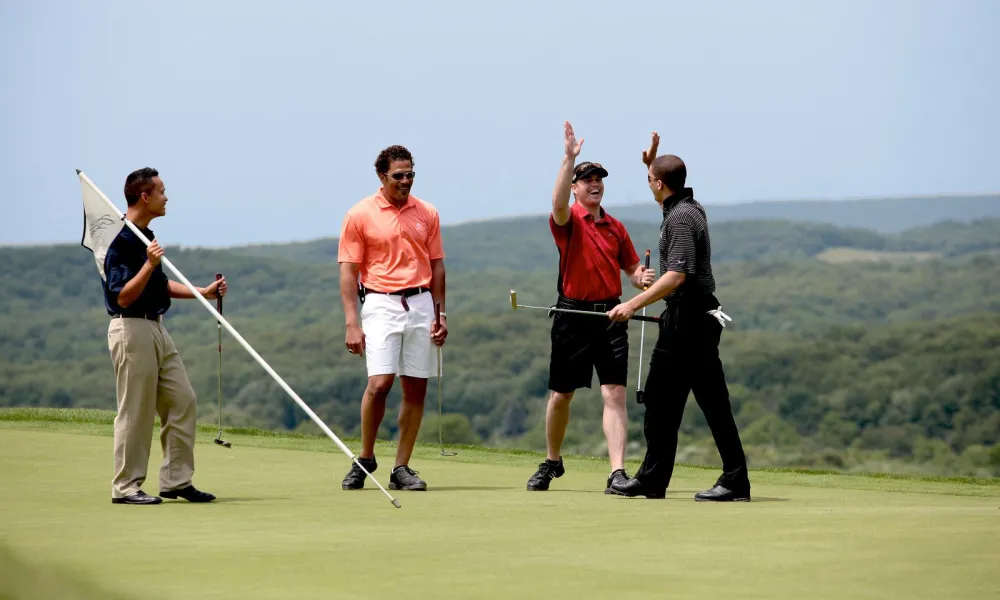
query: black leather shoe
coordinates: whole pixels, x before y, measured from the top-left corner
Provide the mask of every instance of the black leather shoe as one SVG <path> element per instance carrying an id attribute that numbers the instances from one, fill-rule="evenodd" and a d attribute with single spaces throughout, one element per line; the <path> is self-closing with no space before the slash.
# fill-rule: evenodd
<path id="1" fill-rule="evenodd" d="M 694 497 L 695 501 L 703 502 L 703 501 L 726 502 L 750 502 L 750 491 L 742 492 L 736 492 L 718 484 L 709 490 L 697 493 Z"/>
<path id="2" fill-rule="evenodd" d="M 112 504 L 127 504 L 148 505 L 159 504 L 163 501 L 161 497 L 151 496 L 140 490 L 124 497 L 118 498 L 112 498 Z"/>
<path id="3" fill-rule="evenodd" d="M 199 503 L 210 502 L 216 499 L 215 495 L 197 490 L 192 484 L 182 489 L 170 491 L 161 491 L 160 494 L 163 498 L 174 499 L 181 498 L 192 502 Z"/>
<path id="4" fill-rule="evenodd" d="M 617 469 L 612 472 L 609 477 L 606 485 L 605 494 L 620 494 L 613 487 L 614 483 L 620 487 L 624 487 L 630 478 L 624 469 Z"/>
<path id="5" fill-rule="evenodd" d="M 411 469 L 406 465 L 402 465 L 393 469 L 390 476 L 389 488 L 394 490 L 423 491 L 427 490 L 427 484 L 417 476 L 416 472 Z"/>
<path id="6" fill-rule="evenodd" d="M 546 459 L 541 463 L 536 471 L 527 482 L 527 491 L 545 491 L 549 489 L 549 485 L 552 479 L 560 477 L 566 472 L 561 458 L 557 461 L 553 461 Z"/>
<path id="7" fill-rule="evenodd" d="M 609 487 L 609 493 L 629 497 L 644 496 L 651 499 L 661 499 L 665 498 L 665 492 L 661 492 L 648 490 L 642 482 L 636 478 L 631 478 L 623 482 L 613 481 Z"/>
<path id="8" fill-rule="evenodd" d="M 352 466 L 350 470 L 343 480 L 342 485 L 342 490 L 350 490 L 363 489 L 365 482 L 366 476 L 364 472 L 356 463 L 352 462 Z M 359 457 L 358 461 L 370 474 L 377 470 L 377 462 L 374 456 L 371 458 L 365 458 Z"/>

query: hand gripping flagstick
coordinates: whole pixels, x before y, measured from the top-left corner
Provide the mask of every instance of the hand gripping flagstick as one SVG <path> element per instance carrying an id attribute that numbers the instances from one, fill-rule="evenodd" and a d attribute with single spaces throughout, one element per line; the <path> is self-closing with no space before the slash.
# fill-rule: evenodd
<path id="1" fill-rule="evenodd" d="M 399 502 L 388 493 L 385 489 L 365 468 L 348 448 L 274 370 L 267 363 L 199 292 L 190 282 L 164 255 L 160 262 L 168 269 L 191 291 L 195 298 L 244 348 L 279 385 L 340 449 L 346 455 L 376 484 L 396 508 L 400 508 Z M 77 173 L 82 182 L 91 188 L 124 223 L 148 247 L 151 243 L 135 225 L 126 219 L 117 208 L 84 173 L 77 169 Z"/>
<path id="2" fill-rule="evenodd" d="M 642 371 L 644 336 L 644 329 L 645 321 L 643 321 L 641 326 L 640 349 L 636 396 L 636 400 L 638 404 L 643 404 Z M 650 266 L 650 249 L 646 249 L 645 258 L 645 269 L 648 270 Z M 645 316 L 646 307 L 644 306 L 642 315 Z M 644 291 L 648 289 L 648 286 L 643 286 Z"/>
<path id="3" fill-rule="evenodd" d="M 608 318 L 608 313 L 599 311 L 590 311 L 570 309 L 564 309 L 552 307 L 533 306 L 517 304 L 516 299 L 516 292 L 510 289 L 510 297 L 512 309 L 516 311 L 518 308 L 522 308 L 544 310 L 548 312 L 558 312 L 596 316 Z M 634 315 L 629 319 L 634 320 L 659 323 L 662 320 L 658 317 L 640 315 Z"/>

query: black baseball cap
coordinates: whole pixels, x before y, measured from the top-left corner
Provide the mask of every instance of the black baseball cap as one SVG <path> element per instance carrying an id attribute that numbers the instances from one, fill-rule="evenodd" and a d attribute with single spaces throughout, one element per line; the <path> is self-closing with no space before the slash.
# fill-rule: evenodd
<path id="1" fill-rule="evenodd" d="M 574 175 L 572 181 L 574 183 L 581 178 L 596 174 L 603 178 L 608 177 L 608 171 L 599 163 L 587 161 L 589 162 L 583 162 L 576 166 L 574 170 Z"/>

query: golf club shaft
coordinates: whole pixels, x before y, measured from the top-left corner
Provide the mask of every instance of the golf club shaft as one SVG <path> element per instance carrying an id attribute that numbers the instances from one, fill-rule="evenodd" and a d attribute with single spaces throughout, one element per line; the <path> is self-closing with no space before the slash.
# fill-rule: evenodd
<path id="1" fill-rule="evenodd" d="M 642 321 L 640 339 L 640 349 L 637 384 L 637 393 L 641 401 L 642 383 L 642 366 L 643 358 L 644 336 L 644 329 L 645 321 Z M 650 249 L 647 249 L 645 255 L 645 269 L 648 270 L 650 265 Z M 645 317 L 645 305 L 643 308 L 642 316 Z M 644 291 L 648 289 L 648 286 L 643 286 Z"/>
<path id="2" fill-rule="evenodd" d="M 222 326 L 221 321 L 217 321 L 217 326 L 218 338 L 217 342 L 218 362 L 218 399 L 219 421 L 219 430 L 217 438 L 221 440 L 222 430 L 222 353 Z M 222 296 L 217 294 L 217 310 L 221 316 L 223 303 Z M 216 273 L 216 281 L 222 279 L 222 273 Z"/>
<path id="3" fill-rule="evenodd" d="M 443 396 L 442 373 L 443 369 L 442 360 L 442 351 L 441 346 L 437 346 L 437 373 L 438 395 L 438 405 L 439 413 L 438 424 L 440 453 L 444 454 L 443 443 L 443 430 L 442 426 L 443 404 Z M 435 320 L 437 327 L 440 327 L 440 303 L 435 303 Z"/>
<path id="4" fill-rule="evenodd" d="M 442 362 L 442 350 L 440 346 L 437 348 L 438 358 L 438 402 L 439 416 L 438 420 L 439 438 L 440 451 L 442 455 L 444 454 L 443 439 L 443 426 L 442 422 L 443 410 L 443 401 Z"/>
<path id="5" fill-rule="evenodd" d="M 568 309 L 523 305 L 517 304 L 516 307 L 519 308 L 535 309 L 549 311 L 596 316 L 602 316 L 607 318 L 607 314 L 603 312 Z M 633 320 L 649 322 L 659 322 L 661 318 L 642 315 L 634 315 L 629 319 Z"/>

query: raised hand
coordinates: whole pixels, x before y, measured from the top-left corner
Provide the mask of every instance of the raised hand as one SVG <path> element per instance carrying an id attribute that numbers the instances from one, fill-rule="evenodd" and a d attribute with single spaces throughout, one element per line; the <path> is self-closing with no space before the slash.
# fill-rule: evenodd
<path id="1" fill-rule="evenodd" d="M 567 120 L 564 124 L 565 136 L 565 151 L 567 156 L 574 158 L 580 154 L 584 140 L 581 138 L 578 142 L 577 140 L 572 126 Z"/>
<path id="2" fill-rule="evenodd" d="M 652 140 L 649 149 L 642 152 L 642 161 L 648 168 L 652 162 L 656 157 L 659 141 L 660 141 L 658 133 L 654 131 L 652 134 Z"/>

